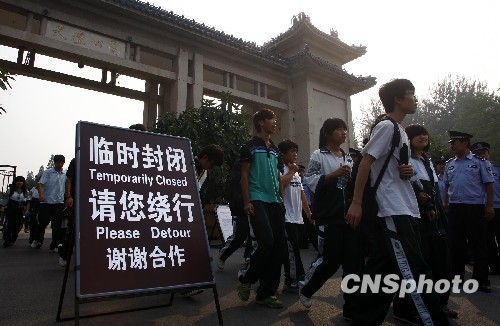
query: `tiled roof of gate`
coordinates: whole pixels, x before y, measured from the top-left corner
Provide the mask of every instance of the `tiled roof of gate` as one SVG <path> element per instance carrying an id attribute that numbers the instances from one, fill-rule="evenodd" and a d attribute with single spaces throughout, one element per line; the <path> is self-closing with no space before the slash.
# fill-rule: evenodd
<path id="1" fill-rule="evenodd" d="M 325 69 L 334 73 L 347 80 L 355 83 L 359 85 L 368 86 L 370 87 L 376 85 L 376 77 L 368 76 L 367 77 L 361 76 L 356 76 L 347 72 L 346 70 L 341 67 L 321 58 L 310 53 L 308 45 L 307 44 L 303 51 L 289 58 L 288 59 L 290 68 L 297 64 L 307 59 L 309 59 Z"/>
<path id="2" fill-rule="evenodd" d="M 289 67 L 299 59 L 304 52 L 290 58 L 272 52 L 265 46 L 259 46 L 254 42 L 250 42 L 218 30 L 213 27 L 197 22 L 193 19 L 189 19 L 172 11 L 168 11 L 158 6 L 138 0 L 100 0 L 103 2 L 118 5 L 128 9 L 183 29 L 188 30 L 208 38 L 231 46 L 258 56 L 284 66 Z M 314 57 L 309 52 L 308 54 L 314 61 L 328 69 L 348 79 L 364 85 L 371 85 L 375 77 L 358 77 L 350 74 L 340 67 L 318 57 Z M 288 35 L 293 28 L 283 34 Z"/>
<path id="3" fill-rule="evenodd" d="M 276 44 L 294 34 L 302 25 L 306 25 L 310 28 L 316 33 L 320 35 L 336 45 L 337 46 L 350 52 L 355 54 L 362 55 L 366 53 L 366 46 L 361 46 L 349 45 L 339 39 L 337 31 L 331 30 L 329 34 L 325 33 L 314 26 L 311 22 L 309 16 L 302 12 L 297 15 L 293 17 L 293 23 L 291 27 L 287 30 L 263 45 L 264 48 L 270 48 Z"/>

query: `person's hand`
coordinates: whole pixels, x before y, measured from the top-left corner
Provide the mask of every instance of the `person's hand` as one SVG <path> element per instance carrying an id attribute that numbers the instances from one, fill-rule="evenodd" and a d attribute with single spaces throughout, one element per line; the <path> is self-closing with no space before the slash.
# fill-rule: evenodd
<path id="1" fill-rule="evenodd" d="M 436 219 L 436 212 L 434 210 L 430 210 L 432 211 L 429 211 L 426 213 L 427 217 L 429 220 L 430 221 L 432 221 Z"/>
<path id="2" fill-rule="evenodd" d="M 72 197 L 67 197 L 65 201 L 65 206 L 66 208 L 70 208 L 73 207 L 73 202 L 74 202 Z"/>
<path id="3" fill-rule="evenodd" d="M 486 207 L 486 213 L 485 215 L 488 221 L 490 221 L 494 219 L 495 217 L 495 212 L 493 207 Z"/>
<path id="4" fill-rule="evenodd" d="M 411 178 L 414 174 L 413 167 L 410 165 L 406 165 L 404 164 L 399 166 L 399 170 L 401 179 L 406 180 Z"/>
<path id="5" fill-rule="evenodd" d="M 428 194 L 424 192 L 420 192 L 417 197 L 418 201 L 418 202 L 422 204 L 426 202 L 431 198 Z"/>
<path id="6" fill-rule="evenodd" d="M 443 208 L 445 213 L 448 214 L 449 210 L 449 208 L 448 203 L 443 203 Z"/>
<path id="7" fill-rule="evenodd" d="M 343 165 L 338 169 L 331 173 L 332 176 L 337 178 L 343 176 L 349 177 L 351 171 L 349 165 Z"/>
<path id="8" fill-rule="evenodd" d="M 355 229 L 358 227 L 362 217 L 362 210 L 361 205 L 356 203 L 352 203 L 347 213 L 347 223 L 352 227 Z"/>
<path id="9" fill-rule="evenodd" d="M 44 202 L 45 201 L 45 197 L 44 193 L 39 193 L 39 202 Z"/>
<path id="10" fill-rule="evenodd" d="M 307 219 L 308 219 L 311 224 L 314 224 L 314 220 L 312 218 L 312 213 L 311 211 L 307 211 L 306 214 Z"/>
<path id="11" fill-rule="evenodd" d="M 254 216 L 254 208 L 252 203 L 250 202 L 246 204 L 245 203 L 244 210 L 244 211 L 247 216 Z"/>
<path id="12" fill-rule="evenodd" d="M 298 172 L 299 168 L 297 164 L 295 163 L 288 163 L 287 165 L 289 169 L 292 173 L 292 174 L 296 174 L 294 173 Z"/>

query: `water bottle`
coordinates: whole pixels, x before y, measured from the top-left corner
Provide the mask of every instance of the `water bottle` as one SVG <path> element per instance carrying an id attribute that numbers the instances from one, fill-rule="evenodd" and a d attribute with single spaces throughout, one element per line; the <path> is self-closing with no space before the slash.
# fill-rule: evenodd
<path id="1" fill-rule="evenodd" d="M 337 188 L 342 190 L 346 188 L 348 181 L 348 177 L 343 175 L 343 176 L 338 177 L 337 182 Z M 349 169 L 351 168 L 348 165 Z"/>

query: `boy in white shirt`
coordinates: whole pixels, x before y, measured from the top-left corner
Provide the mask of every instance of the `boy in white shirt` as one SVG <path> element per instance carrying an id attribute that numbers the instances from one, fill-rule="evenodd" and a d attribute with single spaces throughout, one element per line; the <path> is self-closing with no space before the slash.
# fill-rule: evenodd
<path id="1" fill-rule="evenodd" d="M 415 113 L 417 108 L 414 85 L 407 79 L 395 79 L 381 86 L 378 93 L 388 116 L 373 128 L 370 139 L 362 151 L 363 158 L 360 163 L 355 183 L 353 199 L 347 215 L 347 221 L 354 228 L 358 227 L 362 217 L 362 207 L 363 193 L 370 173 L 372 187 L 378 177 L 391 150 L 393 136 L 396 131 L 394 123 L 399 130 L 399 142 L 388 161 L 387 168 L 376 193 L 376 199 L 379 209 L 374 224 L 373 236 L 374 242 L 370 257 L 363 273 L 370 276 L 381 275 L 382 279 L 388 274 L 396 274 L 401 279 L 411 279 L 418 282 L 421 275 L 432 281 L 430 267 L 425 263 L 414 227 L 413 219 L 420 217 L 417 201 L 409 180 L 413 175 L 413 168 L 406 162 L 402 162 L 401 158 L 410 156 L 408 138 L 401 124 L 406 115 Z M 359 294 L 355 309 L 352 325 L 382 325 L 395 293 L 385 293 L 381 288 L 376 291 Z M 418 321 L 421 325 L 450 325 L 444 314 L 437 293 L 421 293 L 414 291 L 410 296 L 416 308 Z"/>
<path id="2" fill-rule="evenodd" d="M 281 181 L 283 188 L 283 198 L 285 209 L 285 234 L 287 245 L 287 256 L 284 260 L 285 290 L 294 293 L 299 293 L 298 281 L 303 277 L 305 273 L 300 254 L 300 246 L 302 242 L 301 226 L 303 226 L 302 209 L 305 211 L 308 219 L 312 224 L 311 213 L 302 185 L 301 179 L 298 173 L 298 167 L 296 163 L 298 149 L 298 145 L 294 142 L 290 140 L 284 140 L 278 146 L 284 166 Z"/>

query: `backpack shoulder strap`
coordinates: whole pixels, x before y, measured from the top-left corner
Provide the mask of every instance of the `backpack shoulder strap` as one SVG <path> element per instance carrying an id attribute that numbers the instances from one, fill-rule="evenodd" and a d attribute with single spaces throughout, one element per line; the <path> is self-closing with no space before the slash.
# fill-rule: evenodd
<path id="1" fill-rule="evenodd" d="M 387 116 L 381 121 L 385 120 L 389 120 L 393 123 L 394 129 L 394 131 L 391 143 L 392 145 L 389 153 L 379 174 L 374 185 L 373 190 L 375 192 L 376 192 L 389 163 L 390 160 L 393 154 L 396 147 L 399 146 L 400 140 L 401 140 L 401 136 L 400 131 L 398 125 L 394 120 Z"/>

